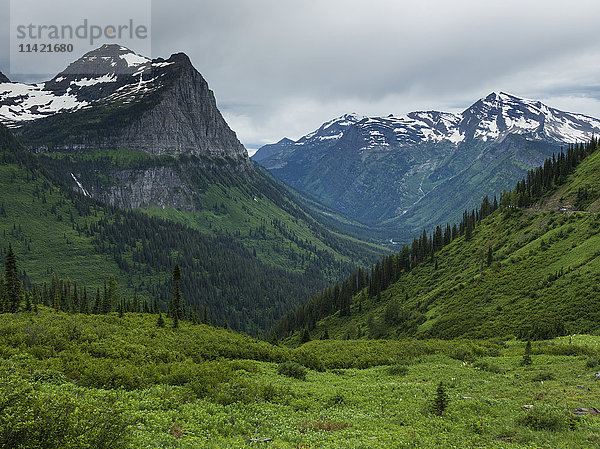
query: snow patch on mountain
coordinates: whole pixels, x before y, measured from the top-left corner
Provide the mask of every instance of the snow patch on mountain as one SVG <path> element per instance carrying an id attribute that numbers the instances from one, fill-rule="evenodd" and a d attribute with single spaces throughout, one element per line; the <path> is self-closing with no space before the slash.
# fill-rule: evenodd
<path id="1" fill-rule="evenodd" d="M 81 109 L 89 104 L 85 101 L 81 101 L 69 91 L 61 95 L 57 95 L 53 92 L 44 89 L 44 84 L 29 85 L 20 83 L 4 83 L 0 85 L 0 122 L 10 127 L 15 127 L 21 122 L 34 120 L 38 118 L 51 115 L 64 110 L 74 110 Z"/>

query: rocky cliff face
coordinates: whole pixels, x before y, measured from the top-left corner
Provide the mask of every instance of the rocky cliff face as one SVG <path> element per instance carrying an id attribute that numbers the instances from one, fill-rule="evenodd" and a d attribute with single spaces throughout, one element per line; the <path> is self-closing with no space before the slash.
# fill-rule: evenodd
<path id="1" fill-rule="evenodd" d="M 257 176 L 245 150 L 218 110 L 213 92 L 185 54 L 175 54 L 166 60 L 160 58 L 152 60 L 118 45 L 104 45 L 78 59 L 49 81 L 34 85 L 11 83 L 8 79 L 0 78 L 0 121 L 9 126 L 32 151 L 55 154 L 46 161 L 54 172 L 76 189 L 114 205 L 127 208 L 147 207 L 151 205 L 166 206 L 188 211 L 201 210 L 202 206 L 197 200 L 199 189 L 198 174 L 216 182 L 231 175 L 249 179 Z"/>
<path id="2" fill-rule="evenodd" d="M 143 151 L 152 154 L 189 155 L 230 158 L 243 165 L 248 165 L 247 152 L 224 120 L 217 107 L 215 98 L 206 81 L 185 54 L 174 54 L 167 60 L 160 59 L 150 60 L 118 45 L 105 45 L 80 58 L 51 80 L 43 84 L 29 85 L 4 81 L 0 86 L 0 121 L 17 130 L 18 135 L 31 149 L 39 151 L 84 151 L 94 149 L 111 149 L 124 148 Z"/>
<path id="3" fill-rule="evenodd" d="M 247 152 L 234 133 L 228 126 L 217 108 L 215 98 L 206 81 L 193 67 L 187 56 L 180 54 L 172 56 L 167 62 L 175 67 L 169 69 L 164 89 L 160 94 L 156 105 L 148 110 L 137 120 L 127 127 L 121 130 L 114 136 L 107 137 L 101 144 L 105 147 L 123 146 L 131 149 L 147 151 L 153 154 L 187 154 L 218 157 L 231 157 L 242 160 L 247 159 Z"/>

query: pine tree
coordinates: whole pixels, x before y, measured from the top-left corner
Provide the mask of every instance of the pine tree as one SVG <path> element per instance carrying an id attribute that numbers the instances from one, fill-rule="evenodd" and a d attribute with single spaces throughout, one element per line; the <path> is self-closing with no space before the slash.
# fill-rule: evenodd
<path id="1" fill-rule="evenodd" d="M 176 264 L 173 271 L 173 278 L 174 290 L 170 306 L 170 312 L 173 318 L 176 318 L 177 322 L 182 315 L 181 293 L 180 291 L 181 273 L 180 268 L 178 264 Z M 176 327 L 175 322 L 174 323 L 174 327 Z"/>
<path id="2" fill-rule="evenodd" d="M 19 307 L 21 296 L 21 284 L 19 278 L 16 258 L 11 245 L 9 242 L 9 247 L 6 255 L 5 266 L 5 291 L 7 298 L 6 311 L 13 313 L 17 312 Z"/>
<path id="3" fill-rule="evenodd" d="M 26 294 L 25 292 L 25 311 L 30 311 L 32 310 L 31 295 L 28 291 Z"/>
<path id="4" fill-rule="evenodd" d="M 449 399 L 443 382 L 440 382 L 437 388 L 436 395 L 432 405 L 432 412 L 438 416 L 442 416 L 445 410 L 449 404 Z"/>
<path id="5" fill-rule="evenodd" d="M 301 336 L 301 338 L 300 343 L 303 344 L 309 342 L 311 339 L 309 331 L 307 328 L 305 328 Z"/>
<path id="6" fill-rule="evenodd" d="M 87 288 L 84 287 L 81 302 L 81 308 L 80 312 L 84 314 L 89 314 L 89 305 L 87 293 Z"/>
<path id="7" fill-rule="evenodd" d="M 162 328 L 166 327 L 165 326 L 165 322 L 162 316 L 162 313 L 159 313 L 159 316 L 157 322 L 157 327 Z"/>
<path id="8" fill-rule="evenodd" d="M 525 366 L 528 365 L 532 365 L 531 350 L 532 349 L 530 340 L 528 340 L 526 345 L 525 350 L 522 361 L 521 360 L 521 365 Z"/>
<path id="9" fill-rule="evenodd" d="M 492 263 L 493 261 L 493 255 L 491 245 L 488 250 L 487 259 L 487 264 L 488 268 Z"/>
<path id="10" fill-rule="evenodd" d="M 204 312 L 203 315 L 202 324 L 209 325 L 210 325 L 210 320 L 207 307 L 205 304 L 204 308 Z"/>

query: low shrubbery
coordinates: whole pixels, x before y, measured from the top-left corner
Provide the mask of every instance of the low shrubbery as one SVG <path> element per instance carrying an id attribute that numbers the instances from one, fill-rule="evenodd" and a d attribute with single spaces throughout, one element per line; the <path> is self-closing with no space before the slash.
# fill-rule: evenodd
<path id="1" fill-rule="evenodd" d="M 560 431 L 569 429 L 571 426 L 571 417 L 566 411 L 550 405 L 542 404 L 538 404 L 517 419 L 517 424 L 528 427 L 534 430 L 541 431 Z"/>
<path id="2" fill-rule="evenodd" d="M 307 372 L 307 369 L 303 366 L 295 362 L 285 362 L 280 364 L 278 368 L 278 372 L 279 374 L 298 379 L 305 380 Z"/>
<path id="3" fill-rule="evenodd" d="M 52 448 L 59 449 L 68 448 L 111 449 L 122 446 L 127 440 L 131 423 L 126 410 L 118 400 L 116 395 L 103 392 L 84 391 L 72 385 L 59 386 L 47 384 L 42 386 L 12 373 L 0 372 L 0 448 Z M 35 376 L 39 381 L 48 380 L 55 382 L 58 376 L 46 374 Z"/>

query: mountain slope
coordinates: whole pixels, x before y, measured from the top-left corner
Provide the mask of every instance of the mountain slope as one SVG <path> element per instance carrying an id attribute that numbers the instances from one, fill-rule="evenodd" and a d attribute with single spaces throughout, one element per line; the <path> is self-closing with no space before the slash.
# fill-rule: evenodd
<path id="1" fill-rule="evenodd" d="M 459 218 L 458 211 L 473 207 L 483 195 L 491 195 L 514 184 L 527 170 L 540 164 L 563 144 L 586 140 L 600 131 L 600 121 L 583 115 L 563 112 L 534 101 L 522 99 L 505 93 L 492 93 L 460 114 L 452 114 L 434 111 L 414 112 L 405 116 L 371 117 L 347 115 L 326 123 L 318 130 L 292 143 L 286 140 L 258 151 L 253 158 L 285 182 L 328 206 L 364 223 L 380 227 L 380 235 L 405 240 L 420 230 L 445 221 L 453 222 Z"/>
<path id="2" fill-rule="evenodd" d="M 185 54 L 176 54 L 167 59 L 150 60 L 118 45 L 105 45 L 83 56 L 48 82 L 33 87 L 12 83 L 0 85 L 0 115 L 31 151 L 37 152 L 45 167 L 59 179 L 81 193 L 120 208 L 140 210 L 223 240 L 237 239 L 254 256 L 269 265 L 305 275 L 315 286 L 349 271 L 357 263 L 363 263 L 385 250 L 355 240 L 328 229 L 271 177 L 256 168 L 248 158 L 246 151 L 220 114 L 213 94 Z"/>
<path id="3" fill-rule="evenodd" d="M 596 140 L 587 150 L 589 154 L 571 174 L 566 176 L 568 165 L 561 159 L 556 164 L 560 169 L 549 182 L 554 186 L 530 206 L 518 206 L 527 203 L 530 194 L 534 196 L 539 172 L 528 178 L 535 181 L 524 190 L 525 182 L 519 184 L 513 192 L 504 194 L 499 209 L 490 214 L 489 202 L 477 214 L 485 219 L 469 230 L 462 228 L 445 247 L 435 235 L 429 240 L 436 249 L 433 257 L 425 250 L 423 255 L 417 256 L 424 241 L 420 239 L 397 255 L 377 264 L 368 283 L 369 288 L 358 292 L 352 299 L 345 312 L 337 304 L 330 308 L 331 315 L 323 319 L 327 295 L 279 323 L 279 331 L 302 324 L 318 323 L 312 335 L 320 335 L 327 329 L 330 336 L 373 337 L 410 335 L 448 338 L 514 336 L 536 338 L 547 338 L 568 333 L 598 333 L 600 305 L 597 292 L 600 279 L 600 197 L 600 183 L 596 175 L 600 169 L 600 153 Z M 388 286 L 381 284 L 382 279 L 397 279 Z M 412 257 L 421 257 L 416 267 Z"/>

